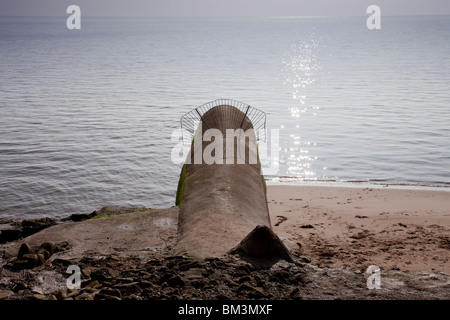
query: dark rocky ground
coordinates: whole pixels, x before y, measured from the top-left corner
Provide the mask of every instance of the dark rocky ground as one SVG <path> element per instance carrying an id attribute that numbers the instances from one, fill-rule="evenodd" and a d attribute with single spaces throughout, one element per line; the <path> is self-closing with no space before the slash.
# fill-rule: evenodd
<path id="1" fill-rule="evenodd" d="M 45 242 L 33 250 L 21 238 L 14 240 L 22 244 L 15 257 L 7 257 L 0 249 L 0 299 L 11 300 L 221 300 L 316 300 L 341 299 L 350 300 L 373 299 L 439 299 L 446 300 L 450 299 L 450 276 L 441 272 L 404 272 L 400 270 L 381 270 L 381 289 L 368 289 L 366 282 L 369 274 L 323 265 L 319 266 L 311 264 L 308 258 L 295 251 L 291 251 L 292 261 L 288 262 L 284 260 L 268 262 L 263 269 L 232 254 L 217 258 L 199 260 L 186 256 L 173 255 L 170 242 L 163 250 L 150 252 L 144 257 L 122 252 L 103 254 L 96 252 L 88 252 L 80 259 L 63 259 L 64 253 L 70 251 L 70 245 L 65 242 L 57 243 Z M 81 289 L 67 289 L 67 279 L 72 275 L 66 271 L 70 265 L 78 266 L 81 271 Z M 31 230 L 32 223 L 16 223 L 14 228 L 20 232 L 24 229 Z M 36 221 L 38 226 L 32 230 L 41 230 L 42 224 L 54 225 L 48 221 Z"/>
<path id="2" fill-rule="evenodd" d="M 396 270 L 390 270 L 381 274 L 381 289 L 368 289 L 366 285 L 366 275 L 340 269 L 322 268 L 309 264 L 305 257 L 294 257 L 293 262 L 279 261 L 267 269 L 258 269 L 234 256 L 208 259 L 200 261 L 184 256 L 174 256 L 168 255 L 150 258 L 146 262 L 132 257 L 126 259 L 108 255 L 94 255 L 85 257 L 78 261 L 71 261 L 59 259 L 49 260 L 33 268 L 14 269 L 14 263 L 5 264 L 0 270 L 0 299 L 17 300 L 58 300 L 62 299 L 77 300 L 159 300 L 164 299 L 187 300 L 242 300 L 255 299 L 259 300 L 338 299 L 450 299 L 450 286 L 448 276 L 441 274 L 418 274 L 406 273 Z M 67 289 L 66 282 L 70 274 L 66 272 L 69 265 L 78 265 L 81 270 L 81 289 Z"/>

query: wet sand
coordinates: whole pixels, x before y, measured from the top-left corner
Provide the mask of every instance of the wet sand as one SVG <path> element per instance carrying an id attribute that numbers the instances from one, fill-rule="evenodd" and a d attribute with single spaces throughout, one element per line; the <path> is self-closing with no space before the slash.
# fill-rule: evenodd
<path id="1" fill-rule="evenodd" d="M 291 249 L 299 249 L 302 255 L 310 259 L 312 264 L 330 267 L 341 267 L 349 270 L 365 272 L 369 265 L 377 265 L 383 270 L 392 269 L 406 271 L 440 271 L 450 274 L 450 191 L 396 189 L 391 187 L 381 188 L 361 188 L 310 186 L 270 185 L 267 190 L 268 202 L 273 229 L 279 236 L 288 240 Z"/>

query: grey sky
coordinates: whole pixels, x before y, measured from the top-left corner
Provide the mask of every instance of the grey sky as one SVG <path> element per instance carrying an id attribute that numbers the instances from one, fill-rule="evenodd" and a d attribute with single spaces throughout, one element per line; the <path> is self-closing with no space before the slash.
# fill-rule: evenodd
<path id="1" fill-rule="evenodd" d="M 0 0 L 0 15 L 25 16 L 65 16 L 66 8 L 72 4 L 79 5 L 83 16 L 148 16 L 152 17 L 171 16 L 200 16 L 204 17 L 231 16 L 360 16 L 366 15 L 365 10 L 371 4 L 380 5 L 382 15 L 409 15 L 450 14 L 450 0 L 444 0 L 316 0 Z"/>

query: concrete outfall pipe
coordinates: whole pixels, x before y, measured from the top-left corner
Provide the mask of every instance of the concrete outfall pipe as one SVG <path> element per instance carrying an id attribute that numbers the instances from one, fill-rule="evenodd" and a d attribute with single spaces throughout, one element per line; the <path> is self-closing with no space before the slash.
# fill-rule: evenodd
<path id="1" fill-rule="evenodd" d="M 261 165 L 257 149 L 256 135 L 251 121 L 247 114 L 250 106 L 242 111 L 230 104 L 218 104 L 199 114 L 199 123 L 192 142 L 190 152 L 182 169 L 177 192 L 177 203 L 180 207 L 178 240 L 175 250 L 181 254 L 187 254 L 200 259 L 222 256 L 231 252 L 251 261 L 280 259 L 291 260 L 287 249 L 271 229 L 271 225 L 267 203 L 265 181 L 261 171 Z"/>

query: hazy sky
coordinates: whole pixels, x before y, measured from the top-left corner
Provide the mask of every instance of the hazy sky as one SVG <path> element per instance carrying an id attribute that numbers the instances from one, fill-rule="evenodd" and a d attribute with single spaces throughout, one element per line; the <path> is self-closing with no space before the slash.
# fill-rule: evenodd
<path id="1" fill-rule="evenodd" d="M 66 8 L 72 4 L 80 5 L 82 16 L 190 16 L 214 17 L 221 16 L 353 16 L 357 15 L 365 16 L 367 7 L 372 4 L 380 6 L 382 15 L 407 15 L 450 14 L 450 0 L 0 0 L 0 15 L 27 16 L 66 16 Z"/>

